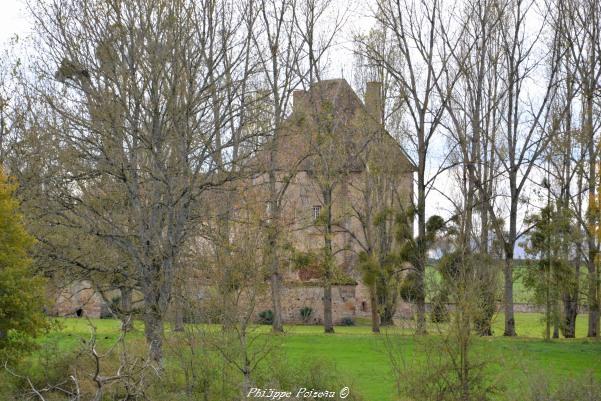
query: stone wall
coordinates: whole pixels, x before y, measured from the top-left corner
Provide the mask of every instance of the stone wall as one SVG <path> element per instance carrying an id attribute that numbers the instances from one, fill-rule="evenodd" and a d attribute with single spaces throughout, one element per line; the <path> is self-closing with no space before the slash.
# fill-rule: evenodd
<path id="1" fill-rule="evenodd" d="M 91 282 L 85 280 L 71 283 L 63 286 L 49 285 L 48 291 L 49 297 L 54 303 L 49 307 L 48 314 L 56 316 L 79 317 L 86 316 L 92 318 L 106 317 L 110 315 L 107 305 L 101 296 L 96 291 Z"/>
<path id="2" fill-rule="evenodd" d="M 282 292 L 283 305 L 282 312 L 284 321 L 290 323 L 299 323 L 303 321 L 300 312 L 303 307 L 310 307 L 313 311 L 308 323 L 319 324 L 323 322 L 323 287 L 315 286 L 298 285 L 285 287 Z M 366 312 L 363 307 L 364 300 L 361 293 L 356 285 L 341 285 L 332 287 L 332 313 L 334 322 L 338 323 L 345 318 L 355 318 L 361 316 L 369 316 L 369 311 Z M 261 302 L 260 307 L 271 310 L 269 298 Z"/>
<path id="3" fill-rule="evenodd" d="M 102 296 L 97 292 L 89 281 L 80 281 L 62 287 L 48 286 L 48 297 L 54 301 L 48 308 L 47 313 L 54 316 L 81 317 L 86 316 L 92 318 L 111 317 L 110 311 Z M 303 323 L 300 312 L 302 308 L 309 306 L 312 310 L 312 314 L 307 324 L 321 324 L 323 320 L 323 287 L 306 283 L 289 283 L 282 290 L 283 321 L 287 323 Z M 332 287 L 332 308 L 334 323 L 339 324 L 343 318 L 360 318 L 371 319 L 371 313 L 368 288 L 361 283 L 354 285 L 337 285 Z M 405 302 L 399 302 L 395 319 L 410 319 L 414 317 L 415 309 L 413 304 Z M 269 293 L 267 290 L 257 301 L 255 309 L 255 318 L 258 319 L 258 315 L 261 311 L 272 309 Z M 520 303 L 514 303 L 514 309 L 515 313 L 541 313 L 544 309 L 540 306 Z M 206 296 L 211 292 L 205 287 L 199 286 L 190 292 L 202 303 L 209 304 L 209 300 Z M 580 306 L 580 313 L 587 313 L 587 306 Z M 139 307 L 141 303 L 139 295 L 135 300 Z M 502 313 L 502 305 L 498 304 L 497 309 Z M 426 310 L 430 311 L 430 305 L 426 303 Z"/>
<path id="4" fill-rule="evenodd" d="M 300 311 L 304 308 L 309 306 L 312 310 L 311 318 L 305 323 L 312 324 L 323 324 L 323 287 L 315 284 L 288 283 L 282 289 L 282 311 L 284 323 L 304 323 Z M 332 311 L 334 323 L 339 325 L 343 319 L 350 318 L 354 320 L 358 318 L 365 319 L 371 319 L 371 313 L 369 292 L 367 287 L 361 283 L 354 285 L 332 285 Z M 198 309 L 203 311 L 203 307 L 211 304 L 209 295 L 212 291 L 207 287 L 196 287 L 188 294 L 199 301 Z M 254 318 L 257 322 L 259 313 L 266 310 L 273 310 L 269 290 L 255 300 Z M 411 303 L 399 302 L 395 318 L 400 319 L 412 319 L 414 315 L 414 307 Z"/>

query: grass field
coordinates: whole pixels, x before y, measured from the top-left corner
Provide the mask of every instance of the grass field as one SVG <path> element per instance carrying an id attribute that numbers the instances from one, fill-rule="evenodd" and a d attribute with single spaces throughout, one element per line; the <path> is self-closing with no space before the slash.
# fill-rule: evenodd
<path id="1" fill-rule="evenodd" d="M 534 299 L 534 294 L 532 289 L 526 287 L 523 281 L 523 276 L 525 273 L 526 267 L 523 261 L 519 261 L 513 268 L 513 295 L 515 303 L 533 303 Z M 440 283 L 440 277 L 436 267 L 432 265 L 426 267 L 426 286 L 429 283 Z M 582 266 L 580 270 L 580 288 L 585 289 L 588 285 L 587 270 L 585 266 Z M 499 275 L 499 289 L 501 289 L 503 285 L 503 277 Z M 428 292 L 427 297 L 427 301 L 429 302 L 433 292 Z"/>
<path id="2" fill-rule="evenodd" d="M 393 400 L 395 382 L 389 363 L 389 349 L 386 345 L 391 339 L 407 360 L 424 358 L 418 339 L 412 336 L 409 328 L 390 328 L 380 335 L 372 335 L 368 326 L 360 325 L 348 327 L 336 327 L 336 335 L 323 335 L 321 326 L 287 326 L 285 335 L 276 339 L 290 363 L 299 363 L 309 358 L 318 358 L 332 363 L 343 376 L 351 389 L 359 392 L 368 400 Z M 489 369 L 497 379 L 508 385 L 506 391 L 519 390 L 524 379 L 536 375 L 544 375 L 553 383 L 571 377 L 582 376 L 590 372 L 601 378 L 601 342 L 584 339 L 587 315 L 579 316 L 577 324 L 577 339 L 546 342 L 541 339 L 543 327 L 539 314 L 516 314 L 518 338 L 505 338 L 498 336 L 502 331 L 502 316 L 498 316 L 494 324 L 496 337 L 475 339 L 476 354 L 492 362 Z M 51 344 L 61 353 L 75 348 L 91 333 L 88 322 L 82 319 L 60 319 L 61 330 L 49 333 L 38 341 L 44 346 Z M 97 330 L 98 343 L 105 346 L 114 343 L 119 333 L 119 322 L 115 320 L 91 320 Z M 143 335 L 141 323 L 137 322 L 132 336 L 141 340 Z M 257 326 L 256 331 L 269 333 L 269 326 Z M 34 354 L 31 359 L 31 369 L 38 369 Z"/>

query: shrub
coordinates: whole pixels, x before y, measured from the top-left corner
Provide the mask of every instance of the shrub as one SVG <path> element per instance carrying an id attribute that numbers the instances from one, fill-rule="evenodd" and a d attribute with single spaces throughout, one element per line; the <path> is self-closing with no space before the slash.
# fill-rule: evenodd
<path id="1" fill-rule="evenodd" d="M 548 378 L 542 375 L 535 376 L 529 379 L 529 394 L 526 400 L 531 401 L 601 401 L 601 382 L 590 373 L 580 378 L 564 378 L 555 386 L 551 385 Z"/>
<path id="2" fill-rule="evenodd" d="M 448 298 L 441 293 L 439 293 L 433 297 L 431 305 L 432 306 L 431 315 L 431 321 L 434 323 L 443 323 L 449 321 L 449 315 L 447 305 Z"/>
<path id="3" fill-rule="evenodd" d="M 355 322 L 353 318 L 351 317 L 343 317 L 341 320 L 340 324 L 343 326 L 354 326 L 355 324 Z"/>
<path id="4" fill-rule="evenodd" d="M 313 313 L 313 309 L 310 307 L 306 306 L 300 309 L 300 313 L 302 320 L 304 323 L 308 323 Z"/>
<path id="5" fill-rule="evenodd" d="M 273 314 L 272 310 L 264 310 L 258 314 L 260 323 L 263 324 L 269 325 L 273 323 Z"/>

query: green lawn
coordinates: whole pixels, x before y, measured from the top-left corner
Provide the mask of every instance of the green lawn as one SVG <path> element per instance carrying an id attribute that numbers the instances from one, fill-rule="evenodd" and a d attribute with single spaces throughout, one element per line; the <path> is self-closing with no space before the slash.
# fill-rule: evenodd
<path id="1" fill-rule="evenodd" d="M 534 294 L 532 289 L 528 288 L 524 285 L 523 278 L 526 267 L 523 262 L 520 261 L 513 269 L 513 294 L 515 303 L 533 303 L 534 299 Z M 426 267 L 426 285 L 430 284 L 435 286 L 440 284 L 441 279 L 436 267 L 432 265 Z M 580 270 L 580 285 L 581 289 L 587 288 L 588 283 L 586 267 L 583 266 Z M 503 279 L 502 275 L 499 275 L 499 290 L 503 289 Z M 427 301 L 429 302 L 433 292 L 428 292 L 427 297 Z M 502 296 L 499 293 L 499 298 Z"/>
<path id="2" fill-rule="evenodd" d="M 336 335 L 323 335 L 321 326 L 286 326 L 286 336 L 277 336 L 282 345 L 283 351 L 292 364 L 309 358 L 316 357 L 333 363 L 338 371 L 343 374 L 350 388 L 360 392 L 368 400 L 392 400 L 394 392 L 394 379 L 390 369 L 386 342 L 392 341 L 407 358 L 423 358 L 415 341 L 421 341 L 410 335 L 410 329 L 397 327 L 389 329 L 379 336 L 371 334 L 369 326 L 360 325 L 351 327 L 336 327 Z M 508 384 L 510 389 L 520 388 L 523 379 L 533 375 L 544 374 L 555 382 L 562 378 L 583 375 L 591 371 L 601 378 L 601 342 L 584 339 L 586 324 L 586 315 L 580 316 L 576 326 L 579 339 L 544 342 L 541 338 L 543 327 L 538 314 L 517 314 L 516 319 L 519 338 L 498 337 L 502 332 L 502 316 L 497 317 L 494 325 L 496 338 L 476 338 L 475 347 L 477 354 L 492 362 L 490 370 L 493 374 L 505 372 L 503 382 Z M 87 321 L 82 319 L 59 319 L 62 330 L 50 333 L 40 340 L 42 344 L 55 346 L 59 352 L 73 349 L 84 339 L 89 337 L 90 331 Z M 119 322 L 114 320 L 91 320 L 97 329 L 98 342 L 102 345 L 112 344 L 118 336 Z M 136 322 L 136 329 L 132 335 L 141 339 L 143 335 L 141 322 Z M 257 331 L 268 333 L 269 326 L 258 326 Z M 32 369 L 36 369 L 36 359 L 32 357 Z"/>
<path id="3" fill-rule="evenodd" d="M 546 342 L 541 339 L 544 327 L 539 314 L 530 314 L 520 313 L 515 316 L 519 338 L 502 338 L 503 326 L 503 315 L 497 316 L 494 323 L 495 338 L 478 338 L 476 347 L 480 355 L 491 361 L 500 361 L 510 372 L 508 379 L 509 387 L 518 387 L 526 376 L 547 374 L 552 382 L 564 378 L 583 375 L 593 371 L 601 379 L 601 342 L 583 339 L 586 334 L 587 315 L 579 315 L 577 323 L 577 339 L 571 340 L 562 339 Z M 355 380 L 354 385 L 370 400 L 391 400 L 394 392 L 394 381 L 390 374 L 387 350 L 383 336 L 373 336 L 366 326 L 337 328 L 337 334 L 333 337 L 322 335 L 319 327 L 290 327 L 284 346 L 291 358 L 299 358 L 309 350 L 318 355 L 324 355 L 335 362 L 340 371 L 348 373 Z M 393 328 L 392 332 L 399 334 L 400 349 L 412 356 L 415 340 L 408 329 Z M 502 366 L 491 366 L 492 372 L 501 371 Z"/>

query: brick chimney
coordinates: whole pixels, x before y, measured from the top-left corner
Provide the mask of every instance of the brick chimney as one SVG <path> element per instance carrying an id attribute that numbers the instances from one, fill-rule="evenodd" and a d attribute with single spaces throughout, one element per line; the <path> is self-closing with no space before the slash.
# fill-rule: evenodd
<path id="1" fill-rule="evenodd" d="M 307 101 L 307 92 L 303 90 L 297 90 L 293 91 L 293 110 L 296 111 L 305 111 L 307 107 L 306 103 Z"/>
<path id="2" fill-rule="evenodd" d="M 367 83 L 365 94 L 365 105 L 368 112 L 377 122 L 382 123 L 383 108 L 382 93 L 382 83 L 373 81 Z"/>

